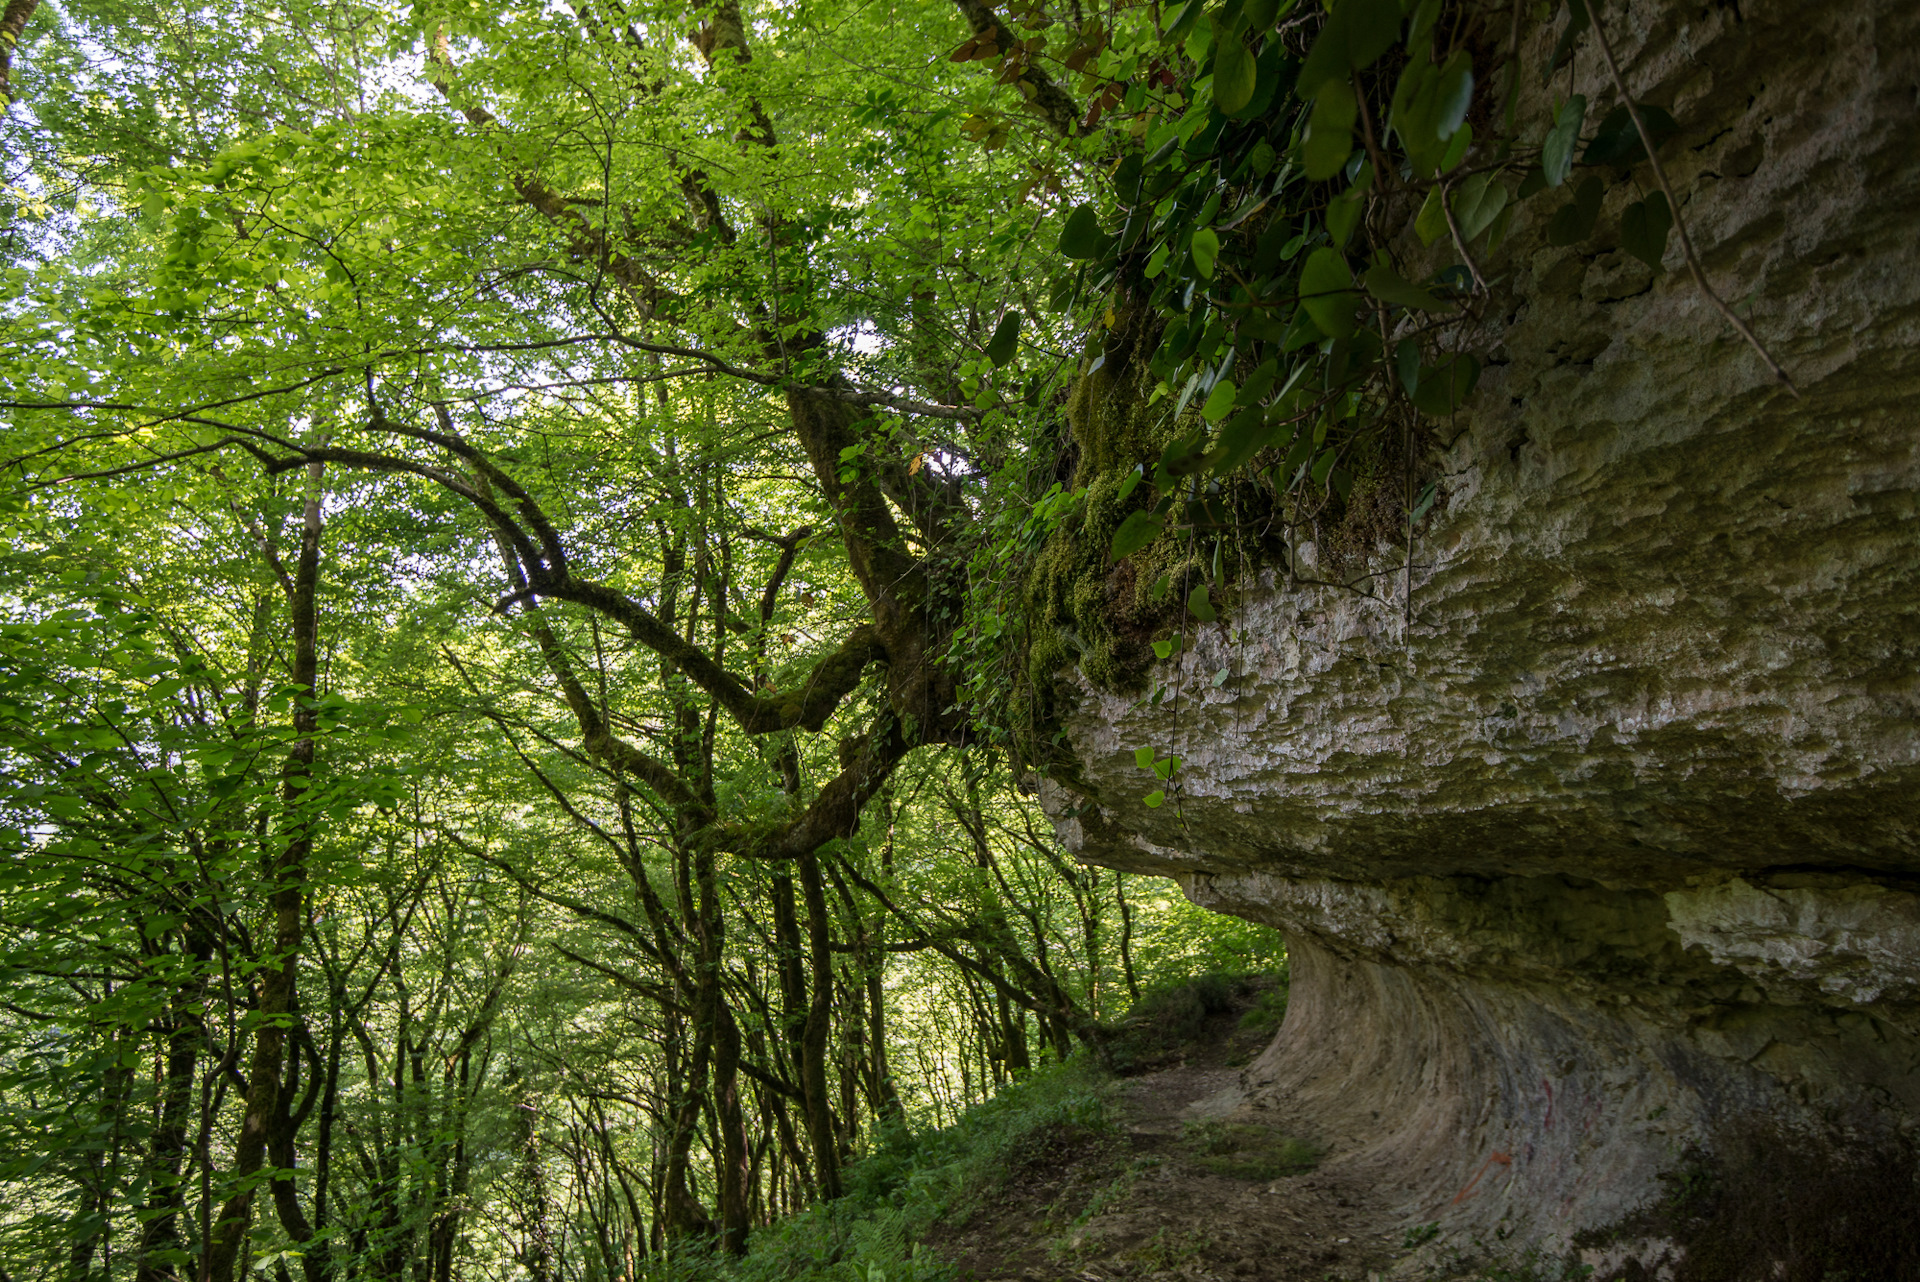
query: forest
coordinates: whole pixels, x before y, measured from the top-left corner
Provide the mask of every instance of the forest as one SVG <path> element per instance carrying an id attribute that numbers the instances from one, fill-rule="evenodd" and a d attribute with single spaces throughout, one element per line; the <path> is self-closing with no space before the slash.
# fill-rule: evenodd
<path id="1" fill-rule="evenodd" d="M 1597 8 L 1441 1 L 591 0 L 491 7 L 457 0 L 10 0 L 0 21 L 0 272 L 0 973 L 0 1279 L 616 1279 L 735 1257 L 1004 1088 L 1107 1053 L 1143 992 L 1285 965 L 1275 931 L 1192 907 L 1172 881 L 1076 864 L 1035 797 L 1039 780 L 1074 787 L 1063 669 L 1157 707 L 1193 697 L 1154 666 L 1232 620 L 1236 590 L 1254 574 L 1411 598 L 1416 529 L 1446 501 L 1431 466 L 1435 427 L 1468 403 L 1485 362 L 1492 262 L 1523 200 L 1550 202 L 1553 244 L 1594 236 L 1606 192 L 1638 197 L 1600 231 L 1657 271 L 1674 260 L 1784 384 L 1786 377 L 1704 275 L 1658 157 L 1674 118 L 1629 98 L 1609 114 L 1542 84 L 1579 61 L 1621 76 Z M 1177 753 L 1135 746 L 1140 806 L 1177 814 L 1185 780 Z"/>
<path id="2" fill-rule="evenodd" d="M 999 572 L 965 531 L 1055 462 L 1026 446 L 1020 389 L 980 352 L 1002 310 L 1034 307 L 1035 227 L 1056 197 L 1008 201 L 1013 188 L 1084 189 L 1079 157 L 978 144 L 994 81 L 925 51 L 965 25 L 938 6 L 773 6 L 754 14 L 660 8 L 163 7 L 115 3 L 10 8 L 14 108 L 7 126 L 6 540 L 1 663 L 0 1264 L 9 1278 L 628 1278 L 690 1251 L 743 1252 L 750 1232 L 843 1191 L 846 1165 L 903 1132 L 941 1127 L 1012 1079 L 1095 1046 L 1148 982 L 1277 961 L 1273 935 L 1192 909 L 1167 882 L 1072 865 L 947 659 L 967 579 Z M 1067 326 L 1048 318 L 1024 364 L 1037 372 Z M 953 404 L 1017 405 L 979 418 Z"/>

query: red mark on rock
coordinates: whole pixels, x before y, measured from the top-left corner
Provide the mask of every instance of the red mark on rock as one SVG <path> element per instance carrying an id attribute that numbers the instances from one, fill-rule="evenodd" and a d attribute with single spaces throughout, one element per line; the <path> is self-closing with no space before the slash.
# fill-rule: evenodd
<path id="1" fill-rule="evenodd" d="M 1470 1196 L 1486 1172 L 1495 1164 L 1510 1165 L 1512 1160 L 1510 1154 L 1497 1150 L 1492 1152 L 1475 1175 L 1452 1200 L 1452 1204 L 1458 1204 Z"/>

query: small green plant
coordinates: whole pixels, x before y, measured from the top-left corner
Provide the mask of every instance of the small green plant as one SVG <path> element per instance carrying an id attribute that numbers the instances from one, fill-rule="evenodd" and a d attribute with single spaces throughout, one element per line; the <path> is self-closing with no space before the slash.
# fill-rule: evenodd
<path id="1" fill-rule="evenodd" d="M 1150 1239 L 1129 1253 L 1130 1260 L 1135 1264 L 1137 1272 L 1142 1275 L 1176 1271 L 1197 1261 L 1210 1244 L 1210 1240 L 1192 1230 L 1171 1234 L 1165 1229 L 1161 1229 Z"/>
<path id="2" fill-rule="evenodd" d="M 1401 1244 L 1404 1249 L 1414 1249 L 1434 1240 L 1441 1232 L 1439 1222 L 1430 1222 L 1409 1228 L 1405 1233 Z"/>
<path id="3" fill-rule="evenodd" d="M 1284 1020 L 1288 1002 L 1288 988 L 1282 986 L 1261 992 L 1253 1005 L 1242 1017 L 1239 1026 L 1243 1031 L 1256 1032 L 1270 1032 L 1278 1029 Z"/>
<path id="4" fill-rule="evenodd" d="M 1200 1166 L 1214 1174 L 1253 1181 L 1270 1180 L 1311 1170 L 1321 1156 L 1314 1146 L 1265 1126 L 1211 1120 L 1188 1125 L 1186 1140 Z"/>

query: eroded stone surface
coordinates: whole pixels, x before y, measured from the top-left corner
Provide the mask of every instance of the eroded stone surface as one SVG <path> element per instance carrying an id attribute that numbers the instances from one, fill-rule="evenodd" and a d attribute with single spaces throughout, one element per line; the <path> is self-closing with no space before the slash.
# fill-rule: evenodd
<path id="1" fill-rule="evenodd" d="M 1801 383 L 1804 401 L 1783 393 L 1689 283 L 1675 248 L 1658 278 L 1615 249 L 1548 249 L 1537 232 L 1558 202 L 1529 201 L 1508 248 L 1489 264 L 1508 290 L 1492 331 L 1498 354 L 1443 458 L 1445 505 L 1418 537 L 1410 575 L 1394 548 L 1345 589 L 1269 578 L 1155 677 L 1173 693 L 1156 705 L 1084 688 L 1067 724 L 1087 793 L 1048 792 L 1061 832 L 1084 860 L 1181 877 L 1196 901 L 1287 929 L 1295 946 L 1295 998 L 1280 1038 L 1250 1077 L 1279 1108 L 1312 1104 L 1347 1160 L 1399 1186 L 1410 1220 L 1563 1235 L 1613 1221 L 1659 1192 L 1655 1176 L 1737 1117 L 1837 1128 L 1913 1125 L 1920 1107 L 1920 416 L 1920 7 L 1901 0 L 1799 6 L 1774 1 L 1736 6 L 1635 3 L 1608 13 L 1640 97 L 1669 107 L 1687 130 L 1664 154 L 1708 269 Z M 1144 745 L 1183 759 L 1172 800 L 1153 810 L 1133 752 Z M 1615 97 L 1584 61 L 1575 83 L 1603 113 Z M 1603 228 L 1635 193 L 1623 183 L 1609 197 Z"/>

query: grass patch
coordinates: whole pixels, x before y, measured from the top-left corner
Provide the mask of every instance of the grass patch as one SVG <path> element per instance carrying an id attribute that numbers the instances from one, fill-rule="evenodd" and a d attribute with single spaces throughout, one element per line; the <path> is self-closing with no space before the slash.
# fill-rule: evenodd
<path id="1" fill-rule="evenodd" d="M 1268 1127 L 1246 1123 L 1229 1123 L 1213 1120 L 1188 1124 L 1185 1139 L 1196 1164 L 1214 1174 L 1251 1181 L 1265 1181 L 1310 1171 L 1322 1155 L 1314 1146 Z"/>
<path id="2" fill-rule="evenodd" d="M 1108 1080 L 1095 1064 L 1076 1060 L 1038 1070 L 963 1115 L 953 1126 L 916 1135 L 895 1131 L 845 1172 L 846 1195 L 754 1233 L 747 1257 L 733 1262 L 691 1252 L 656 1282 L 955 1282 L 953 1268 L 917 1246 L 936 1223 L 959 1224 L 1013 1182 L 1115 1132 L 1107 1102 Z"/>

